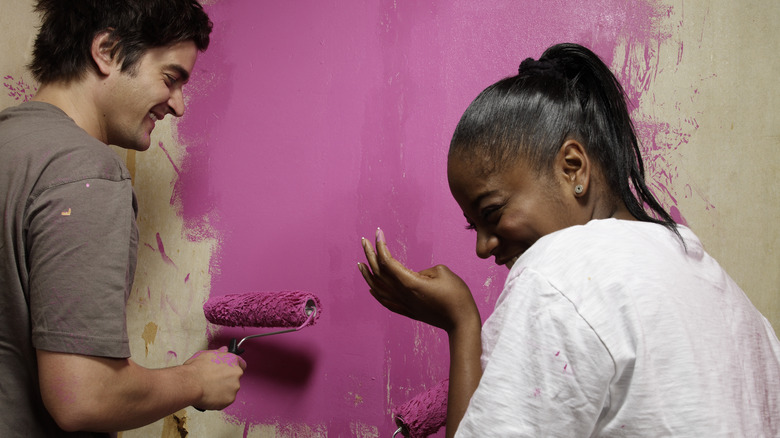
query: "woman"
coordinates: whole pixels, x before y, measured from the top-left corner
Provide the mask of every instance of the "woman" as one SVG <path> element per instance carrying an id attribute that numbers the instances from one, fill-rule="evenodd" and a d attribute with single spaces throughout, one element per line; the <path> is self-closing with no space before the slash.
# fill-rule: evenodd
<path id="1" fill-rule="evenodd" d="M 509 276 L 492 314 L 482 326 L 474 300 L 465 283 L 443 265 L 415 273 L 392 258 L 379 229 L 375 249 L 363 238 L 367 264 L 358 265 L 375 298 L 390 310 L 447 330 L 451 350 L 447 436 L 775 436 L 780 435 L 780 345 L 770 325 L 686 227 L 675 224 L 646 187 L 638 144 L 618 81 L 596 55 L 582 46 L 561 43 L 546 50 L 539 60 L 525 59 L 518 73 L 485 89 L 467 109 L 454 132 L 447 161 L 450 190 L 477 236 L 476 253 L 509 268 Z"/>

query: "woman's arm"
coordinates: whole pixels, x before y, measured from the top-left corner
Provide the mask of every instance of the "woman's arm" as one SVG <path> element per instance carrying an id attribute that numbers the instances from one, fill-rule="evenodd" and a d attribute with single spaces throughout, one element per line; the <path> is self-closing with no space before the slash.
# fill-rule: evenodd
<path id="1" fill-rule="evenodd" d="M 453 437 L 468 406 L 470 400 L 480 381 L 482 374 L 480 359 L 481 353 L 481 330 L 479 322 L 476 327 L 461 327 L 448 333 L 449 338 L 450 362 L 446 437 Z"/>
<path id="2" fill-rule="evenodd" d="M 411 271 L 391 256 L 381 231 L 377 229 L 376 252 L 366 239 L 361 240 L 368 264 L 359 263 L 359 268 L 370 289 L 371 294 L 385 307 L 394 312 L 426 323 L 444 329 L 449 336 L 450 363 L 447 423 L 447 437 L 453 436 L 481 377 L 481 319 L 472 295 L 466 284 L 445 266 L 441 265 L 418 272 Z"/>

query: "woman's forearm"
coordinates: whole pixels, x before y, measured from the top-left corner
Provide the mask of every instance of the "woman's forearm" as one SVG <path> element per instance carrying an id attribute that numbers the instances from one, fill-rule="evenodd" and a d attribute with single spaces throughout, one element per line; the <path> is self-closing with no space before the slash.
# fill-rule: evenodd
<path id="1" fill-rule="evenodd" d="M 469 401 L 480 381 L 482 374 L 480 358 L 482 350 L 481 345 L 481 325 L 479 319 L 456 327 L 448 333 L 449 337 L 450 359 L 449 384 L 446 429 L 446 436 L 449 438 L 453 437 L 467 408 Z"/>

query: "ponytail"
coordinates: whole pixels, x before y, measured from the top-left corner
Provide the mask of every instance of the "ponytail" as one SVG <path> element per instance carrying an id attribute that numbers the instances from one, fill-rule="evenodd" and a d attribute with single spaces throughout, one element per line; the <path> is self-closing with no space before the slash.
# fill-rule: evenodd
<path id="1" fill-rule="evenodd" d="M 523 158 L 537 171 L 550 168 L 561 145 L 568 139 L 574 139 L 581 142 L 589 155 L 599 166 L 613 194 L 623 201 L 630 213 L 639 220 L 661 224 L 679 235 L 674 221 L 655 198 L 645 183 L 644 169 L 638 142 L 627 108 L 623 88 L 607 66 L 590 49 L 574 44 L 558 44 L 547 49 L 537 61 L 529 58 L 521 62 L 517 75 L 500 81 L 484 90 L 467 109 L 456 128 L 450 147 L 450 157 L 462 153 L 476 154 L 494 166 L 483 171 L 494 171 L 518 158 Z"/>

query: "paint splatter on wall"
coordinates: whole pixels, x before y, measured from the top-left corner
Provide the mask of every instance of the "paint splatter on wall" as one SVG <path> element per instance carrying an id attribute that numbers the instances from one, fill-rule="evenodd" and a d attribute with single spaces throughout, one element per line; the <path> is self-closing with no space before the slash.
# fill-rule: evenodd
<path id="1" fill-rule="evenodd" d="M 23 79 L 16 80 L 12 75 L 5 75 L 3 84 L 7 91 L 7 95 L 20 103 L 29 101 L 34 96 L 37 91 L 37 86 L 33 84 L 29 84 Z"/>

